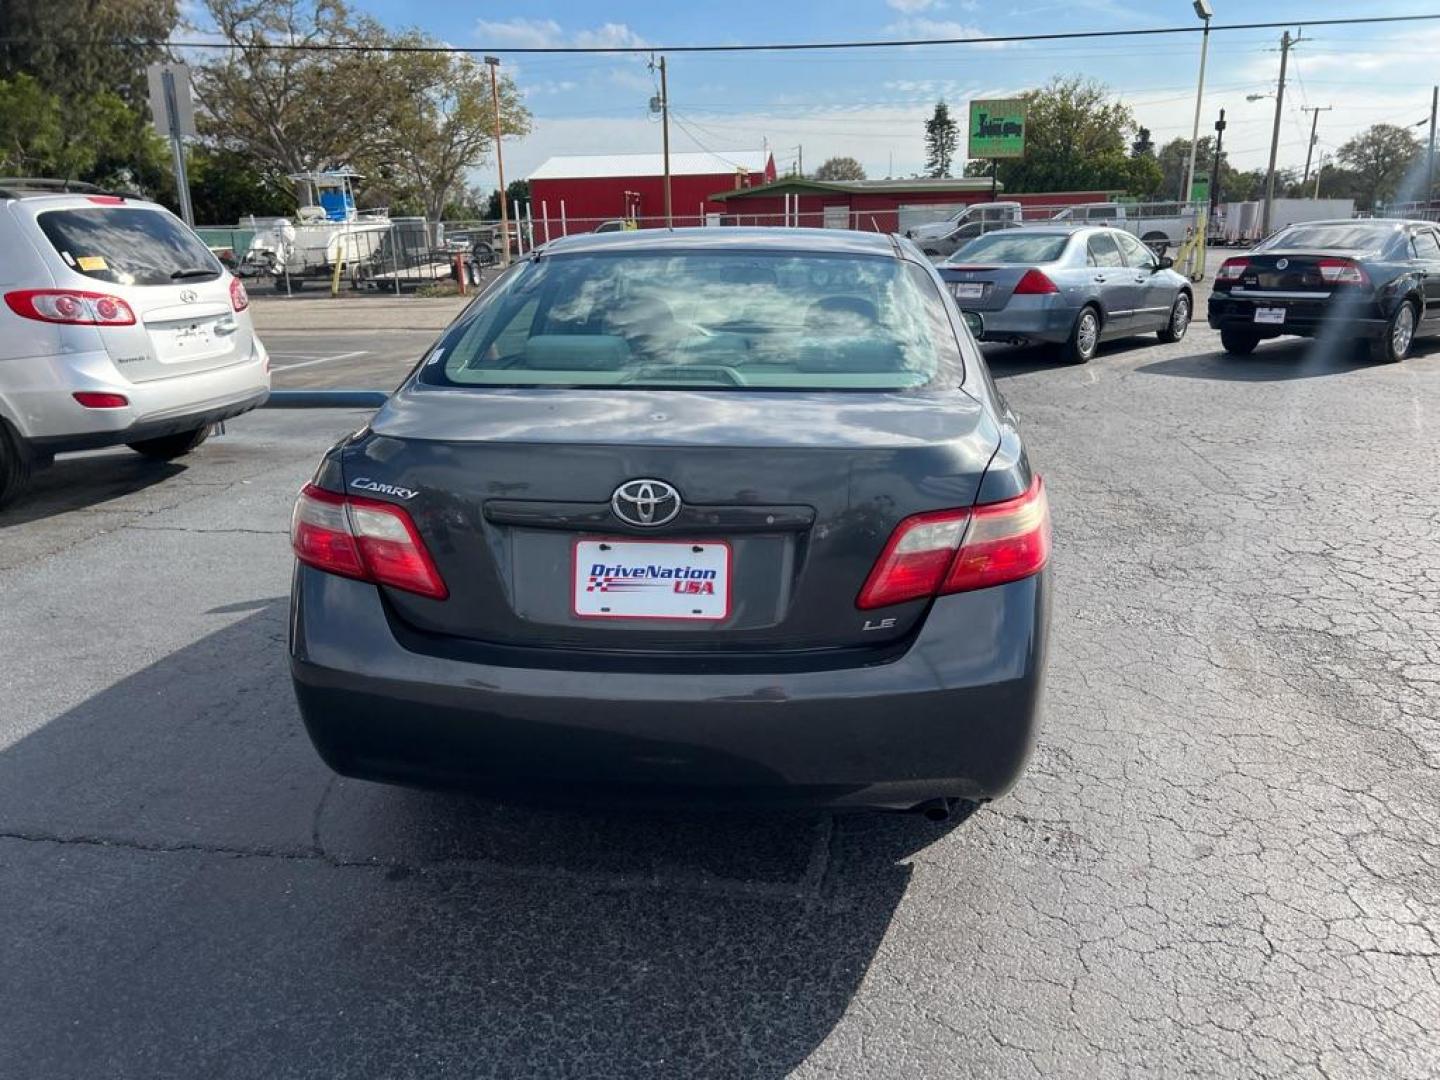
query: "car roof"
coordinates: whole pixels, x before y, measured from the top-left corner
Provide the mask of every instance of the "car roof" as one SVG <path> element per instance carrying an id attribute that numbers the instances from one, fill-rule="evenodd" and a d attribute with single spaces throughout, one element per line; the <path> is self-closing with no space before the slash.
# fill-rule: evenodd
<path id="1" fill-rule="evenodd" d="M 89 183 L 60 179 L 25 177 L 0 177 L 0 199 L 27 199 L 72 196 L 91 196 L 100 195 L 145 201 L 143 197 L 133 192 L 112 191 Z"/>
<path id="2" fill-rule="evenodd" d="M 719 226 L 667 229 L 641 229 L 619 232 L 578 234 L 553 240 L 539 249 L 540 254 L 618 253 L 710 250 L 717 251 L 776 251 L 819 254 L 849 254 L 900 257 L 901 253 L 896 241 L 888 234 L 841 229 L 801 228 L 761 228 Z"/>

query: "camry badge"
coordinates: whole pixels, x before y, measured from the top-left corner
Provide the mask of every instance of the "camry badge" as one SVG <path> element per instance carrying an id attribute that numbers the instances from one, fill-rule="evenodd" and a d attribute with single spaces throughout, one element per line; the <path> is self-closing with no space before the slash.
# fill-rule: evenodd
<path id="1" fill-rule="evenodd" d="M 612 510 L 621 521 L 631 525 L 643 527 L 658 527 L 671 521 L 680 513 L 681 501 L 679 493 L 672 485 L 660 480 L 643 478 L 628 481 L 620 485 L 614 492 L 611 499 Z"/>

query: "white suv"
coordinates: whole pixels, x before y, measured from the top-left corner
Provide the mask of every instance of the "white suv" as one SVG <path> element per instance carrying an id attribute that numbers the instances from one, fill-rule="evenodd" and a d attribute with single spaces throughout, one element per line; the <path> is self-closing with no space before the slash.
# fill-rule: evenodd
<path id="1" fill-rule="evenodd" d="M 245 290 L 191 230 L 160 205 L 75 184 L 0 178 L 0 507 L 20 493 L 32 469 L 62 452 L 124 444 L 143 454 L 166 460 L 183 455 L 204 441 L 214 423 L 260 406 L 269 394 L 269 358 L 253 331 Z"/>

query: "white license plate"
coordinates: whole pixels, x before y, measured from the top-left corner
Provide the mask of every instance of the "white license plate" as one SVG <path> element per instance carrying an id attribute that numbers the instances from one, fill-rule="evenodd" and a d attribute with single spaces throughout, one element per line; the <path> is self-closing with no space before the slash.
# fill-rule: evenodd
<path id="1" fill-rule="evenodd" d="M 1254 314 L 1254 322 L 1262 324 L 1281 324 L 1285 323 L 1286 312 L 1285 308 L 1256 308 Z"/>
<path id="2" fill-rule="evenodd" d="M 637 541 L 603 539 L 576 541 L 573 556 L 573 614 L 583 618 L 722 620 L 730 614 L 730 549 L 727 543 L 712 541 Z"/>
<path id="3" fill-rule="evenodd" d="M 984 294 L 985 283 L 962 283 L 955 283 L 954 294 L 957 299 L 981 299 Z"/>

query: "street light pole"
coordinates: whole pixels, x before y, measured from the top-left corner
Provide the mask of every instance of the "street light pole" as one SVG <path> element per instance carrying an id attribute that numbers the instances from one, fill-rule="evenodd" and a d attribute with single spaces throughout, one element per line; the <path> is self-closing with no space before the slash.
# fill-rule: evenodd
<path id="1" fill-rule="evenodd" d="M 666 58 L 662 55 L 659 61 L 659 68 L 661 92 L 662 124 L 662 137 L 664 164 L 664 211 L 667 228 L 674 229 L 672 209 L 672 192 L 670 162 L 668 110 L 668 91 L 666 67 Z"/>
<path id="2" fill-rule="evenodd" d="M 1181 206 L 1188 206 L 1192 197 L 1198 145 L 1198 133 L 1203 97 L 1205 73 L 1210 29 L 1210 22 L 1213 12 L 1208 0 L 1194 0 L 1195 13 L 1204 21 L 1204 27 L 1195 107 L 1192 128 L 1192 135 L 1184 190 L 1180 194 Z"/>
<path id="3" fill-rule="evenodd" d="M 506 187 L 503 164 L 501 115 L 498 88 L 498 67 L 500 62 L 497 57 L 485 56 L 484 61 L 490 69 L 494 118 L 494 131 L 498 177 L 500 193 L 501 233 L 501 266 L 508 266 L 510 259 L 508 217 L 508 193 Z"/>
<path id="4" fill-rule="evenodd" d="M 1219 117 L 1213 126 L 1216 133 L 1209 196 L 1209 217 L 1213 221 L 1220 194 L 1220 172 L 1223 138 L 1223 134 L 1226 129 L 1225 111 L 1223 107 L 1219 112 Z"/>

